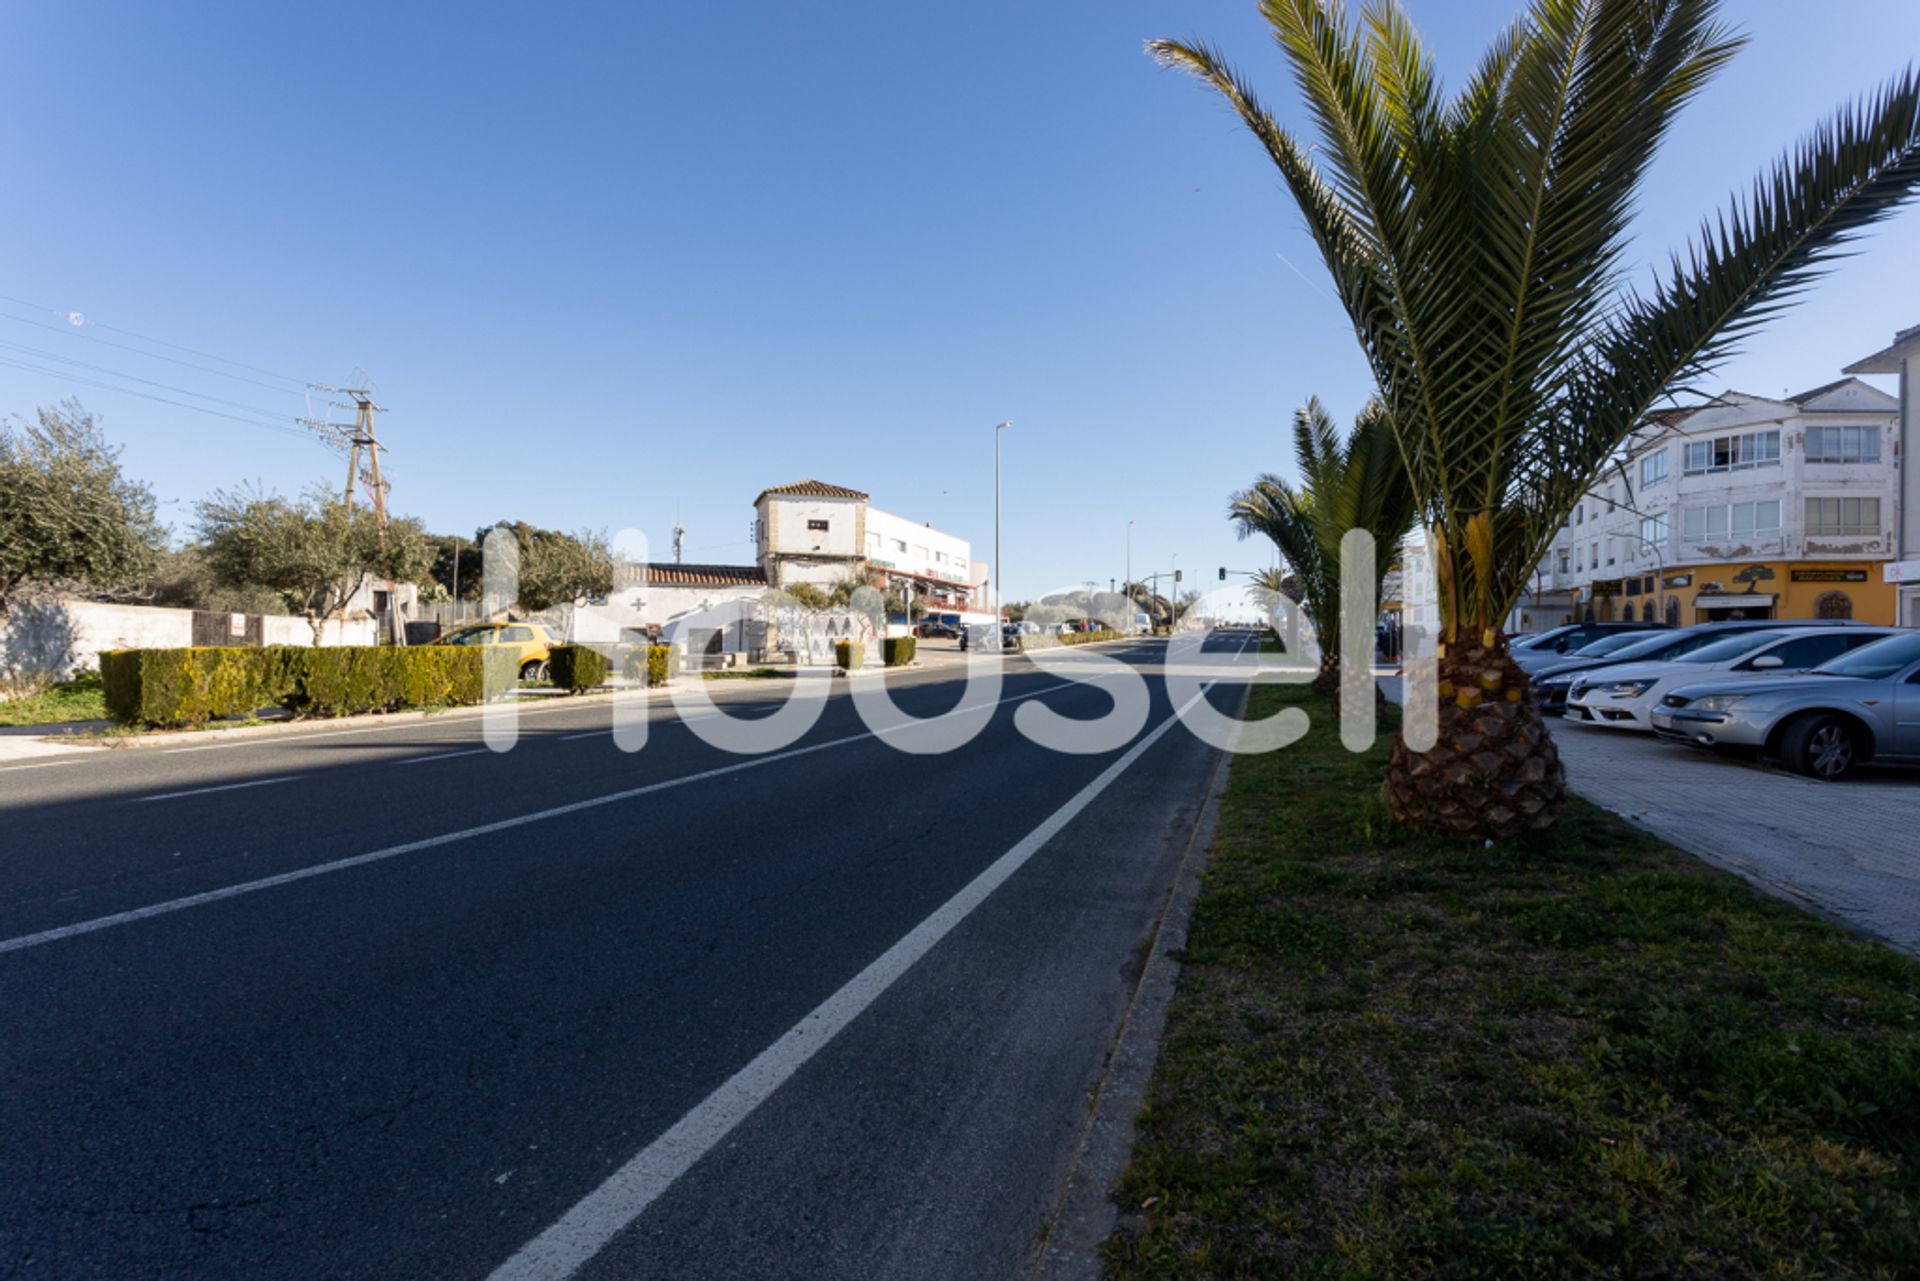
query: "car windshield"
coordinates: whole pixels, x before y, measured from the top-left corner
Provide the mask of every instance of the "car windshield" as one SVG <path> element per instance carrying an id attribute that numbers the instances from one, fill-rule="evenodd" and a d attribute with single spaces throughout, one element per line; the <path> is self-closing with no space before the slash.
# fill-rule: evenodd
<path id="1" fill-rule="evenodd" d="M 457 632 L 446 638 L 445 644 L 466 645 L 484 644 L 488 642 L 493 630 L 485 627 Z"/>
<path id="2" fill-rule="evenodd" d="M 1813 673 L 1867 679 L 1887 679 L 1920 658 L 1920 633 L 1910 633 L 1889 637 L 1863 646 L 1811 669 Z"/>
<path id="3" fill-rule="evenodd" d="M 1597 657 L 1610 655 L 1638 644 L 1646 638 L 1649 633 L 1639 632 L 1624 632 L 1606 636 L 1578 650 L 1570 656 L 1584 658 Z"/>
<path id="4" fill-rule="evenodd" d="M 1574 632 L 1578 625 L 1566 625 L 1534 636 L 1512 647 L 1520 649 L 1551 649 L 1557 640 Z"/>
<path id="5" fill-rule="evenodd" d="M 1676 633 L 1665 631 L 1635 635 L 1632 643 L 1614 652 L 1611 656 L 1616 659 L 1627 660 L 1647 658 L 1665 660 L 1677 658 L 1725 638 L 1711 633 Z"/>
<path id="6" fill-rule="evenodd" d="M 1672 662 L 1708 664 L 1736 659 L 1781 639 L 1793 635 L 1793 631 L 1762 631 L 1741 634 L 1716 640 L 1688 653 L 1675 657 Z"/>

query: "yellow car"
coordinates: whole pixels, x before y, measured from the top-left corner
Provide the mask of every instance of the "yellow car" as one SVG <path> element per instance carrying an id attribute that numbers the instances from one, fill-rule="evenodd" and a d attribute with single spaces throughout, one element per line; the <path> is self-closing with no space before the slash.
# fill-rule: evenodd
<path id="1" fill-rule="evenodd" d="M 537 682 L 548 679 L 548 663 L 551 647 L 560 642 L 545 626 L 531 623 L 484 623 L 460 627 L 432 641 L 436 645 L 477 645 L 510 647 L 518 651 L 519 676 L 522 681 Z"/>

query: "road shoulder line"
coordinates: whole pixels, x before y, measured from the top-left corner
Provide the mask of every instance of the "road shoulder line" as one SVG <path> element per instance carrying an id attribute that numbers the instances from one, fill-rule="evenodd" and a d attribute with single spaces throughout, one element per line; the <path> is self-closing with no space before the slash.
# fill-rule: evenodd
<path id="1" fill-rule="evenodd" d="M 1152 945 L 1114 1039 L 1083 1125 L 1080 1138 L 1021 1281 L 1099 1281 L 1104 1272 L 1099 1248 L 1119 1223 L 1119 1212 L 1110 1195 L 1131 1161 L 1136 1121 L 1152 1079 L 1181 964 L 1173 955 L 1183 947 L 1226 787 L 1234 746 L 1218 752 L 1180 863 L 1168 887 L 1165 905 L 1151 932 Z M 1243 689 L 1237 715 L 1242 725 L 1250 684 Z"/>

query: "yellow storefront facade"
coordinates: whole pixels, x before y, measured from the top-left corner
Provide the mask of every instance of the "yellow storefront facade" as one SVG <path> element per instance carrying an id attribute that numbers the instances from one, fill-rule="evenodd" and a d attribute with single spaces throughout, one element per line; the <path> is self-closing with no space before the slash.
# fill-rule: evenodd
<path id="1" fill-rule="evenodd" d="M 1662 621 L 1678 626 L 1745 619 L 1854 620 L 1887 626 L 1897 623 L 1897 587 L 1883 580 L 1880 561 L 1798 561 L 1764 560 L 1688 566 L 1665 572 L 1595 582 L 1580 614 L 1603 620 Z"/>

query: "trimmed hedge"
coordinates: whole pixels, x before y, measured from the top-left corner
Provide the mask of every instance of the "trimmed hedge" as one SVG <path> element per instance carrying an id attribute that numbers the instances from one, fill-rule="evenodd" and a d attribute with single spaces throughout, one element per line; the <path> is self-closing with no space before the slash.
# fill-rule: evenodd
<path id="1" fill-rule="evenodd" d="M 663 685 L 678 675 L 680 669 L 678 649 L 670 645 L 622 646 L 621 670 L 627 680 L 639 679 L 642 660 L 645 665 L 645 684 L 650 687 Z"/>
<path id="2" fill-rule="evenodd" d="M 475 704 L 485 699 L 487 667 L 492 666 L 500 689 L 514 688 L 513 650 L 471 647 L 307 647 L 279 646 L 120 650 L 102 654 L 101 668 L 108 714 L 121 723 L 160 726 L 195 724 L 214 718 L 250 716 L 265 707 L 278 705 L 303 714 L 329 716 L 408 707 Z"/>
<path id="3" fill-rule="evenodd" d="M 606 682 L 610 668 L 609 657 L 600 650 L 586 645 L 570 644 L 551 647 L 548 661 L 550 681 L 554 686 L 573 694 L 581 694 L 598 687 Z"/>
<path id="4" fill-rule="evenodd" d="M 208 719 L 252 715 L 263 708 L 279 704 L 292 686 L 291 647 L 280 646 L 263 648 L 227 648 L 135 649 L 108 651 L 100 656 L 106 710 L 115 720 L 125 724 L 170 725 L 199 723 Z"/>
<path id="5" fill-rule="evenodd" d="M 912 662 L 916 652 L 916 639 L 912 636 L 884 638 L 882 645 L 884 665 L 889 666 L 902 666 Z"/>
<path id="6" fill-rule="evenodd" d="M 289 666 L 293 678 L 282 701 L 289 709 L 312 715 L 331 716 L 423 706 L 475 704 L 484 700 L 488 665 L 494 667 L 495 688 L 510 690 L 517 684 L 516 651 L 508 647 L 423 646 L 419 647 L 355 647 L 302 648 L 291 651 Z"/>
<path id="7" fill-rule="evenodd" d="M 836 665 L 844 670 L 851 670 L 862 666 L 865 658 L 865 643 L 842 640 L 835 643 L 834 649 Z"/>
<path id="8" fill-rule="evenodd" d="M 1021 636 L 1019 649 L 1023 652 L 1058 647 L 1093 643 L 1124 638 L 1124 633 L 1112 630 L 1091 632 L 1079 632 L 1062 634 L 1046 633 L 1035 636 Z"/>

